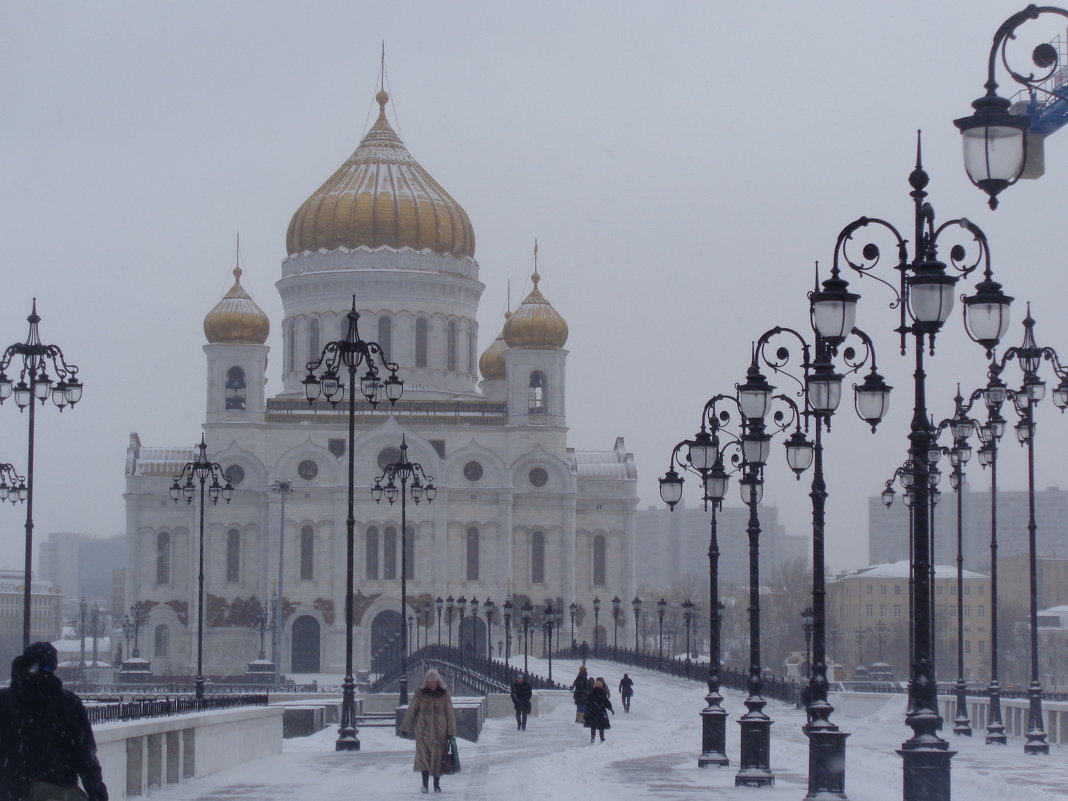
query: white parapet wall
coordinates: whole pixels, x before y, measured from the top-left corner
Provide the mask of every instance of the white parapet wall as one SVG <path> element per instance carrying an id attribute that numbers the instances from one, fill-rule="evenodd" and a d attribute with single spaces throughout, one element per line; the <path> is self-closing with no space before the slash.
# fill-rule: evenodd
<path id="1" fill-rule="evenodd" d="M 150 788 L 179 783 L 191 778 L 205 776 L 235 765 L 280 753 L 282 749 L 283 707 L 267 706 L 201 712 L 155 719 L 100 724 L 93 727 L 104 778 L 112 801 L 145 795 Z"/>

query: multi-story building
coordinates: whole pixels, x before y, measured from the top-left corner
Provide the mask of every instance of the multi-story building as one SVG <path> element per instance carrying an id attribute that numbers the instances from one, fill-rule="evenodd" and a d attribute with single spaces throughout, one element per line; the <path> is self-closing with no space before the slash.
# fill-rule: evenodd
<path id="1" fill-rule="evenodd" d="M 10 665 L 12 659 L 23 651 L 24 572 L 12 570 L 0 570 L 0 665 Z M 34 580 L 31 585 L 31 608 L 30 635 L 31 641 L 49 641 L 58 640 L 62 633 L 63 607 L 63 594 L 49 582 Z"/>
<path id="2" fill-rule="evenodd" d="M 114 571 L 125 567 L 127 559 L 127 540 L 125 535 L 102 538 L 80 533 L 64 532 L 51 532 L 39 546 L 38 563 L 41 579 L 58 587 L 65 597 L 67 616 L 72 615 L 82 597 L 111 611 L 119 612 L 123 609 L 121 595 L 117 600 L 114 591 Z"/>
<path id="3" fill-rule="evenodd" d="M 414 160 L 386 118 L 388 95 L 381 91 L 379 117 L 350 158 L 293 213 L 278 287 L 284 311 L 281 355 L 270 363 L 281 372 L 282 391 L 267 398 L 268 318 L 243 289 L 238 267 L 233 287 L 204 320 L 207 373 L 205 433 L 209 458 L 221 464 L 235 489 L 232 503 L 206 508 L 204 669 L 210 674 L 241 672 L 258 649 L 258 634 L 248 627 L 255 613 L 278 590 L 284 599 L 282 670 L 341 673 L 345 662 L 348 399 L 335 409 L 322 398 L 309 406 L 302 381 L 328 342 L 346 337 L 354 309 L 361 338 L 378 342 L 406 384 L 396 408 L 355 402 L 355 542 L 354 663 L 358 671 L 372 670 L 408 614 L 418 613 L 440 596 L 496 601 L 495 627 L 507 596 L 536 606 L 578 604 L 576 638 L 593 641 L 592 598 L 635 593 L 636 468 L 620 437 L 604 451 L 578 451 L 571 447 L 565 412 L 568 324 L 541 292 L 536 256 L 532 288 L 479 359 L 477 308 L 483 290 L 472 225 L 464 209 Z M 134 432 L 127 451 L 127 602 L 151 609 L 141 655 L 176 670 L 195 662 L 199 533 L 198 507 L 168 502 L 171 480 L 194 455 L 193 448 L 148 446 Z M 374 504 L 370 492 L 375 477 L 399 458 L 401 442 L 434 479 L 437 500 L 407 507 L 407 531 L 401 532 L 400 505 Z M 484 613 L 463 628 L 479 651 L 487 644 Z M 293 482 L 281 523 L 281 496 L 268 490 L 276 479 Z M 401 557 L 407 564 L 409 607 L 401 610 Z M 281 562 L 282 587 L 275 584 Z"/>

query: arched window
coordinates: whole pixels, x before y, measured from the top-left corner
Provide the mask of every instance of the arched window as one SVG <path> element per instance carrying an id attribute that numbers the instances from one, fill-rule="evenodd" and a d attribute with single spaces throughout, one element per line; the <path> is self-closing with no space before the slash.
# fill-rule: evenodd
<path id="1" fill-rule="evenodd" d="M 309 361 L 317 361 L 320 357 L 321 353 L 320 342 L 320 328 L 318 319 L 312 318 L 309 324 Z"/>
<path id="2" fill-rule="evenodd" d="M 382 349 L 384 354 L 387 359 L 392 358 L 392 320 L 387 316 L 383 316 L 378 319 L 378 335 L 377 340 Z"/>
<path id="3" fill-rule="evenodd" d="M 234 366 L 227 371 L 225 390 L 225 410 L 246 410 L 246 387 L 244 370 L 240 367 Z"/>
<path id="4" fill-rule="evenodd" d="M 300 576 L 301 580 L 312 580 L 314 576 L 313 570 L 314 558 L 314 532 L 312 526 L 304 526 L 301 531 L 300 548 Z"/>
<path id="5" fill-rule="evenodd" d="M 450 320 L 447 326 L 446 357 L 446 369 L 454 372 L 457 368 L 457 337 L 458 339 L 457 325 L 454 320 Z"/>
<path id="6" fill-rule="evenodd" d="M 541 371 L 534 371 L 530 376 L 528 391 L 528 412 L 531 414 L 544 414 L 546 411 L 546 377 Z"/>
<path id="7" fill-rule="evenodd" d="M 226 580 L 229 583 L 236 583 L 240 581 L 240 532 L 236 529 L 230 529 L 227 534 Z"/>
<path id="8" fill-rule="evenodd" d="M 169 627 L 165 624 L 161 624 L 154 629 L 154 658 L 169 657 L 169 646 L 170 636 Z"/>
<path id="9" fill-rule="evenodd" d="M 428 319 L 421 317 L 416 320 L 415 335 L 415 367 L 427 367 L 428 361 L 428 350 L 429 328 Z"/>
<path id="10" fill-rule="evenodd" d="M 478 528 L 471 527 L 467 529 L 466 538 L 466 580 L 477 581 L 479 578 L 480 554 L 480 541 Z"/>
<path id="11" fill-rule="evenodd" d="M 171 538 L 169 532 L 161 532 L 157 535 L 156 550 L 156 586 L 169 584 L 171 571 Z"/>
<path id="12" fill-rule="evenodd" d="M 377 580 L 379 576 L 379 530 L 375 527 L 368 527 L 366 534 L 365 557 L 365 566 L 366 578 L 370 580 Z"/>
<path id="13" fill-rule="evenodd" d="M 533 533 L 531 540 L 531 582 L 537 584 L 541 584 L 545 583 L 545 534 L 539 530 Z"/>
<path id="14" fill-rule="evenodd" d="M 395 580 L 397 577 L 397 559 L 398 555 L 397 546 L 397 532 L 395 528 L 391 527 L 384 528 L 383 557 L 383 563 L 382 576 L 383 580 Z"/>
<path id="15" fill-rule="evenodd" d="M 596 535 L 593 541 L 593 582 L 595 586 L 606 586 L 606 543 L 604 535 Z"/>

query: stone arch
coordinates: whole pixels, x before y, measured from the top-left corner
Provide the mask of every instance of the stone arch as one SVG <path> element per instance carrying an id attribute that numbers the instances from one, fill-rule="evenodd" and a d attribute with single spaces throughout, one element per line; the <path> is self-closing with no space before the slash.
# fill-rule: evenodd
<path id="1" fill-rule="evenodd" d="M 317 619 L 309 615 L 303 615 L 294 619 L 291 629 L 291 669 L 293 673 L 317 673 L 321 671 L 321 625 Z"/>

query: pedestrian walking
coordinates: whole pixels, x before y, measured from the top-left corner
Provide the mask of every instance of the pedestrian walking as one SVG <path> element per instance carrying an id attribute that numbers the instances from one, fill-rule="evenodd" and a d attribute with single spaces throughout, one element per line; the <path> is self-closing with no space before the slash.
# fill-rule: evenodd
<path id="1" fill-rule="evenodd" d="M 633 680 L 625 672 L 619 684 L 619 690 L 625 713 L 629 713 L 631 704 L 631 699 L 633 695 Z"/>
<path id="2" fill-rule="evenodd" d="M 579 669 L 578 673 L 570 688 L 573 694 L 573 698 L 576 709 L 576 723 L 584 723 L 584 717 L 586 700 L 589 694 L 592 682 L 588 675 L 586 666 L 582 665 Z"/>
<path id="3" fill-rule="evenodd" d="M 515 711 L 517 729 L 525 731 L 527 722 L 527 718 L 531 711 L 532 688 L 525 678 L 525 674 L 519 673 L 511 688 L 511 698 Z"/>
<path id="4" fill-rule="evenodd" d="M 599 732 L 601 742 L 605 740 L 605 730 L 610 729 L 609 712 L 615 713 L 609 697 L 608 689 L 603 678 L 598 676 L 586 700 L 585 726 L 590 729 L 590 739 L 591 743 L 595 741 L 595 736 Z"/>
<path id="5" fill-rule="evenodd" d="M 413 770 L 421 773 L 422 781 L 421 792 L 428 793 L 428 778 L 433 777 L 434 792 L 440 792 L 440 778 L 442 771 L 442 759 L 448 748 L 449 738 L 456 735 L 455 715 L 450 693 L 437 670 L 430 668 L 412 696 L 400 727 L 403 737 L 413 732 L 416 743 L 416 750 Z"/>
<path id="6" fill-rule="evenodd" d="M 63 801 L 108 801 L 108 793 L 97 756 L 94 736 L 84 705 L 74 693 L 64 690 L 61 681 L 55 673 L 58 662 L 57 650 L 49 643 L 39 642 L 30 645 L 12 662 L 11 687 L 0 691 L 0 801 L 29 801 L 33 799 L 57 799 Z"/>

